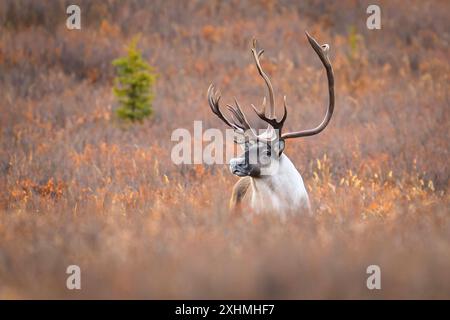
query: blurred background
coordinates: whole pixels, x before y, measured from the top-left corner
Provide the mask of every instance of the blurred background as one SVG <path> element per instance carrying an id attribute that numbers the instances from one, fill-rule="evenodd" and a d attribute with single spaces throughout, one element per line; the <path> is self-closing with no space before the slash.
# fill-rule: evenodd
<path id="1" fill-rule="evenodd" d="M 81 10 L 81 30 L 66 29 L 68 1 L 2 0 L 0 10 L 0 299 L 42 298 L 206 298 L 364 298 L 450 298 L 449 123 L 449 1 L 376 1 L 381 9 L 381 30 L 366 29 L 367 9 L 371 1 L 113 1 L 76 1 Z M 256 125 L 249 103 L 260 104 L 266 91 L 250 56 L 251 40 L 255 37 L 265 52 L 262 62 L 274 85 L 276 104 L 281 107 L 283 95 L 287 95 L 289 110 L 286 130 L 310 129 L 322 119 L 328 99 L 325 71 L 304 36 L 305 29 L 321 43 L 331 44 L 330 56 L 335 74 L 336 107 L 332 122 L 321 135 L 288 142 L 286 152 L 304 178 L 315 213 L 314 217 L 291 217 L 282 222 L 274 215 L 230 217 L 227 210 L 231 187 L 238 179 L 230 174 L 226 165 L 174 165 L 170 160 L 172 130 L 179 128 L 193 129 L 193 120 L 203 120 L 203 128 L 226 128 L 209 110 L 205 92 L 212 81 L 221 89 L 223 103 L 231 103 L 235 95 Z M 118 104 L 112 90 L 115 75 L 112 60 L 125 55 L 127 45 L 139 34 L 138 49 L 157 74 L 152 116 L 141 123 L 125 126 L 113 113 Z M 82 291 L 70 291 L 65 287 L 67 265 L 78 264 L 82 272 Z M 373 264 L 381 267 L 382 291 L 366 289 L 366 267 Z"/>

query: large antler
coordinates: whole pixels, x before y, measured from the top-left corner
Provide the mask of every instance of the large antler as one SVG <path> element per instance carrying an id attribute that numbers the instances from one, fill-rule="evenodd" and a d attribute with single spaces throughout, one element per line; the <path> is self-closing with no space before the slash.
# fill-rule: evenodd
<path id="1" fill-rule="evenodd" d="M 334 95 L 334 80 L 333 71 L 328 56 L 329 47 L 328 44 L 320 45 L 306 31 L 306 35 L 310 44 L 321 60 L 325 68 L 327 73 L 329 93 L 329 105 L 325 117 L 319 126 L 313 129 L 306 130 L 281 134 L 282 129 L 287 116 L 286 97 L 284 97 L 284 113 L 281 120 L 277 121 L 275 113 L 273 88 L 269 78 L 262 68 L 259 58 L 263 54 L 264 50 L 257 50 L 256 45 L 256 40 L 253 41 L 253 46 L 251 50 L 259 73 L 264 80 L 268 89 L 270 108 L 268 118 L 265 114 L 266 98 L 264 98 L 261 111 L 256 108 L 253 104 L 251 105 L 258 117 L 267 123 L 271 127 L 275 130 L 275 138 L 284 140 L 292 138 L 302 137 L 314 135 L 320 133 L 328 124 L 333 114 L 335 98 Z M 230 120 L 224 116 L 220 109 L 219 103 L 220 95 L 216 93 L 212 84 L 211 84 L 208 90 L 208 101 L 212 112 L 218 116 L 228 126 L 241 133 L 246 133 L 261 139 L 262 135 L 257 137 L 236 99 L 235 100 L 235 106 L 227 105 L 228 109 L 231 113 L 232 119 Z M 274 137 L 265 135 L 265 139 L 273 139 Z"/>
<path id="2" fill-rule="evenodd" d="M 230 105 L 227 105 L 228 109 L 232 114 L 232 119 L 230 120 L 226 117 L 225 117 L 220 109 L 220 105 L 219 103 L 221 96 L 215 90 L 212 83 L 208 89 L 207 97 L 210 107 L 213 113 L 227 125 L 237 131 L 241 133 L 245 133 L 249 134 L 254 135 L 254 131 L 253 131 L 240 106 L 237 100 L 235 99 L 236 108 Z"/>
<path id="3" fill-rule="evenodd" d="M 270 117 L 274 117 L 275 115 L 274 98 L 273 88 L 269 78 L 265 72 L 263 71 L 259 58 L 264 52 L 264 50 L 259 50 L 258 52 L 257 47 L 256 48 L 257 43 L 256 39 L 253 39 L 253 46 L 251 50 L 254 58 L 257 69 L 260 75 L 264 80 L 268 89 L 269 94 L 269 98 L 270 108 L 269 113 Z M 265 97 L 263 101 L 263 106 L 265 106 Z"/>
<path id="4" fill-rule="evenodd" d="M 256 134 L 250 125 L 237 100 L 235 98 L 235 106 L 227 105 L 228 109 L 231 113 L 231 120 L 224 116 L 220 109 L 219 103 L 221 96 L 215 92 L 213 84 L 211 84 L 208 90 L 207 96 L 210 107 L 213 113 L 226 124 L 230 127 L 240 132 L 245 132 L 256 138 Z M 269 78 L 262 68 L 259 58 L 265 50 L 257 50 L 256 45 L 257 43 L 255 39 L 253 41 L 252 54 L 259 73 L 264 80 L 268 89 L 269 94 L 270 110 L 269 109 L 270 118 L 265 117 L 265 105 L 266 99 L 263 100 L 263 111 L 259 112 L 252 104 L 253 108 L 259 117 L 275 129 L 279 129 L 279 133 L 286 117 L 286 104 L 285 107 L 285 113 L 282 120 L 279 123 L 275 118 L 274 95 L 272 85 Z"/>
<path id="5" fill-rule="evenodd" d="M 281 139 L 287 139 L 301 137 L 311 136 L 320 133 L 328 124 L 332 116 L 334 109 L 335 100 L 334 91 L 334 77 L 332 67 L 328 57 L 329 48 L 329 44 L 319 45 L 317 41 L 313 38 L 306 32 L 306 35 L 310 44 L 319 57 L 326 70 L 328 82 L 329 99 L 329 103 L 327 111 L 325 117 L 321 123 L 317 127 L 312 129 L 294 132 L 285 133 L 281 135 Z"/>

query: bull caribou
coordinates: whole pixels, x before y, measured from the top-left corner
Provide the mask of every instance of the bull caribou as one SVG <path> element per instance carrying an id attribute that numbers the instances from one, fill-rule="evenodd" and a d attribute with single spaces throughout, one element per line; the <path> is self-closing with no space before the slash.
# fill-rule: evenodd
<path id="1" fill-rule="evenodd" d="M 334 90 L 334 79 L 332 67 L 328 56 L 329 44 L 319 45 L 317 41 L 306 32 L 309 43 L 320 59 L 326 71 L 328 82 L 329 104 L 324 118 L 318 126 L 312 129 L 283 133 L 282 129 L 287 116 L 287 108 L 286 97 L 284 97 L 284 112 L 282 118 L 278 121 L 275 115 L 274 94 L 271 82 L 261 65 L 260 60 L 264 50 L 258 50 L 256 40 L 253 41 L 251 52 L 259 74 L 263 79 L 268 89 L 269 101 L 269 115 L 266 117 L 266 98 L 264 97 L 261 111 L 252 104 L 251 106 L 259 118 L 268 124 L 267 128 L 261 134 L 257 134 L 256 130 L 251 127 L 238 101 L 234 99 L 235 105 L 227 105 L 230 115 L 226 117 L 222 112 L 219 104 L 220 96 L 212 83 L 208 89 L 207 98 L 212 112 L 228 126 L 233 129 L 236 135 L 235 142 L 240 144 L 243 149 L 242 155 L 230 161 L 230 169 L 232 173 L 240 178 L 234 187 L 230 201 L 230 208 L 235 211 L 243 202 L 244 197 L 249 196 L 251 208 L 256 212 L 271 210 L 282 212 L 290 211 L 297 212 L 311 212 L 309 199 L 301 175 L 287 156 L 283 153 L 286 140 L 295 138 L 306 137 L 318 134 L 328 125 L 333 114 L 335 101 Z"/>

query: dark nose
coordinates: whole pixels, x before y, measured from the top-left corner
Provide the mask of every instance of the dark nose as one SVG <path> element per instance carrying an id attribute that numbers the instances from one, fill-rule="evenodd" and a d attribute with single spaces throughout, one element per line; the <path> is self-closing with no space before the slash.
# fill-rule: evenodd
<path id="1" fill-rule="evenodd" d="M 230 167 L 233 168 L 242 167 L 240 168 L 245 168 L 245 158 L 235 158 L 230 160 Z"/>
<path id="2" fill-rule="evenodd" d="M 239 158 L 235 159 L 231 159 L 230 164 L 230 171 L 234 174 L 240 176 L 244 176 L 248 175 L 247 165 L 245 161 L 245 159 Z"/>

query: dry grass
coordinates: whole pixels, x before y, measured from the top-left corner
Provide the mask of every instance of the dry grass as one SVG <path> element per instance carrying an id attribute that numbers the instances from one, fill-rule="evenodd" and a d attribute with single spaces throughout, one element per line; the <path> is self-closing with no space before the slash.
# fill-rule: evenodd
<path id="1" fill-rule="evenodd" d="M 83 12 L 82 31 L 65 30 L 64 1 L 41 2 L 4 0 L 0 5 L 0 279 L 0 298 L 450 298 L 449 128 L 449 1 L 410 1 L 406 7 L 401 1 L 381 1 L 383 30 L 371 32 L 365 28 L 367 2 L 289 1 L 230 1 L 191 1 L 183 7 L 176 1 L 79 1 Z M 316 215 L 312 217 L 290 217 L 284 222 L 271 215 L 231 218 L 225 208 L 235 179 L 225 166 L 176 166 L 170 161 L 171 131 L 180 127 L 192 128 L 193 120 L 204 120 L 204 127 L 222 126 L 209 112 L 204 93 L 212 80 L 222 89 L 225 100 L 237 95 L 244 105 L 260 100 L 264 90 L 248 51 L 251 38 L 255 35 L 266 50 L 265 65 L 278 92 L 277 101 L 286 93 L 291 106 L 287 129 L 311 127 L 320 120 L 326 99 L 325 74 L 302 33 L 306 29 L 321 41 L 331 43 L 337 95 L 336 113 L 330 126 L 320 136 L 289 142 L 286 151 L 304 177 Z M 112 71 L 111 60 L 122 54 L 124 45 L 140 31 L 143 54 L 159 73 L 154 118 L 141 125 L 125 128 L 113 118 Z M 75 292 L 65 289 L 65 270 L 68 264 L 78 264 L 82 270 L 82 291 Z M 370 291 L 365 287 L 367 265 L 378 264 L 382 271 L 382 291 Z"/>

